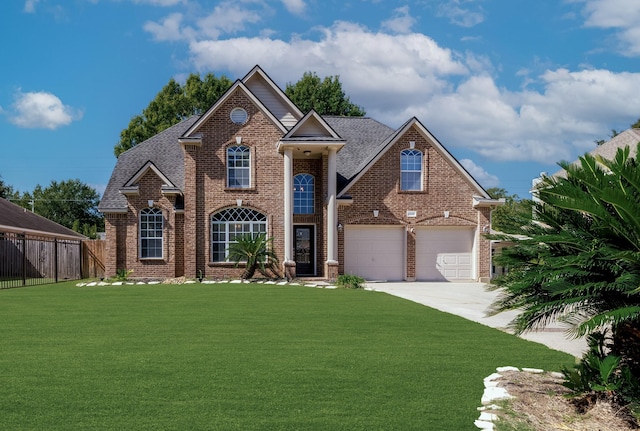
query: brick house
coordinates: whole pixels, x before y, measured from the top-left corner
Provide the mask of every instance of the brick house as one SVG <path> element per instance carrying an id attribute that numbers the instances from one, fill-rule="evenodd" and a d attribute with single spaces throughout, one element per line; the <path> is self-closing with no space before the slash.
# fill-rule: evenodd
<path id="1" fill-rule="evenodd" d="M 186 119 L 120 155 L 98 209 L 105 215 L 107 249 L 105 266 L 108 277 L 120 269 L 133 270 L 136 277 L 195 277 L 200 270 L 209 278 L 237 277 L 241 271 L 225 260 L 227 247 L 236 234 L 266 232 L 273 240 L 274 248 L 288 276 L 333 278 L 342 273 L 357 274 L 371 280 L 487 280 L 490 276 L 490 242 L 481 235 L 489 230 L 491 209 L 499 205 L 415 117 L 395 130 L 367 117 L 320 116 L 313 111 L 304 115 L 258 65 L 236 83 L 204 114 Z"/>

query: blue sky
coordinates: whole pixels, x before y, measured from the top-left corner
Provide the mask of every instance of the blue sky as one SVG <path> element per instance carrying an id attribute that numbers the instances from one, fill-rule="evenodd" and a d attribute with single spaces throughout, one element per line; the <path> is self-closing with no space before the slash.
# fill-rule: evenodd
<path id="1" fill-rule="evenodd" d="M 171 77 L 183 81 L 190 72 L 223 74 L 234 80 L 242 77 L 257 63 L 282 87 L 299 79 L 305 71 L 315 71 L 319 76 L 338 75 L 348 96 L 367 111 L 367 115 L 395 128 L 415 115 L 485 188 L 500 187 L 527 198 L 531 180 L 541 172 L 556 172 L 558 160 L 572 160 L 595 147 L 594 140 L 609 138 L 612 129 L 625 130 L 640 117 L 640 2 L 636 0 L 447 0 L 398 1 L 376 0 L 245 0 L 223 1 L 182 0 L 10 0 L 0 14 L 0 177 L 21 192 L 58 181 L 77 178 L 103 192 L 115 163 L 113 148 L 123 127 L 150 102 Z"/>

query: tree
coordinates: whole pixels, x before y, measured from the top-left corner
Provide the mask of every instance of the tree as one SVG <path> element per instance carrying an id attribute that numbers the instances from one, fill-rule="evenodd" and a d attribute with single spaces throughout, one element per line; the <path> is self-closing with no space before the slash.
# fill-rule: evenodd
<path id="1" fill-rule="evenodd" d="M 494 311 L 519 310 L 519 314 L 511 324 L 517 333 L 542 327 L 556 319 L 569 323 L 574 336 L 592 336 L 604 333 L 611 333 L 611 353 L 621 358 L 620 366 L 629 368 L 636 379 L 640 378 L 640 270 L 640 162 L 630 156 L 629 147 L 619 150 L 612 160 L 585 154 L 576 165 L 565 162 L 559 164 L 567 173 L 567 177 L 546 177 L 538 190 L 540 201 L 535 204 L 535 219 L 519 228 L 520 238 L 507 237 L 516 243 L 494 259 L 498 264 L 510 267 L 509 272 L 495 280 L 496 287 L 505 289 L 503 295 L 494 305 Z M 507 239 L 497 234 L 493 239 Z"/>
<path id="2" fill-rule="evenodd" d="M 248 279 L 252 278 L 257 270 L 267 277 L 269 269 L 276 277 L 280 276 L 278 268 L 278 259 L 272 247 L 272 238 L 267 239 L 266 234 L 255 235 L 247 234 L 236 237 L 234 243 L 230 244 L 228 251 L 228 256 L 227 260 L 235 262 L 237 268 L 240 264 L 245 264 L 245 269 L 241 277 L 243 279 Z"/>
<path id="3" fill-rule="evenodd" d="M 363 108 L 350 102 L 349 96 L 348 98 L 342 89 L 342 85 L 339 80 L 339 76 L 325 77 L 323 81 L 314 72 L 305 72 L 300 80 L 295 84 L 288 83 L 285 90 L 285 94 L 305 113 L 313 109 L 320 115 L 363 116 L 366 114 Z"/>
<path id="4" fill-rule="evenodd" d="M 1 175 L 0 177 L 0 198 L 9 199 L 15 197 L 15 191 L 14 191 L 12 186 L 8 185 L 3 181 Z"/>
<path id="5" fill-rule="evenodd" d="M 104 230 L 104 219 L 97 209 L 100 197 L 96 190 L 76 179 L 58 182 L 53 180 L 50 185 L 43 189 L 39 183 L 31 193 L 25 192 L 17 203 L 25 208 L 32 209 L 36 213 L 48 219 L 58 223 L 68 228 L 91 237 L 96 237 L 96 230 Z"/>
<path id="6" fill-rule="evenodd" d="M 492 212 L 491 224 L 494 230 L 504 233 L 510 233 L 516 231 L 522 226 L 530 222 L 532 217 L 533 200 L 527 199 L 522 199 L 516 194 L 511 195 L 503 188 L 491 188 L 486 190 L 493 199 L 505 198 L 505 204 L 498 207 Z"/>
<path id="7" fill-rule="evenodd" d="M 198 74 L 190 74 L 184 85 L 181 85 L 172 78 L 169 81 L 143 111 L 141 115 L 134 116 L 130 121 L 128 127 L 121 132 L 119 141 L 114 148 L 114 153 L 117 157 L 123 152 L 190 116 L 203 113 L 233 84 L 226 76 L 217 77 L 209 72 L 202 80 Z"/>

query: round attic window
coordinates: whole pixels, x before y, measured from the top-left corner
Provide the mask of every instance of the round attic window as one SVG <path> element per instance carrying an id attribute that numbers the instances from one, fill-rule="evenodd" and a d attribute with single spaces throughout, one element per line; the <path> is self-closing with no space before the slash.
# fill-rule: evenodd
<path id="1" fill-rule="evenodd" d="M 248 117 L 248 115 L 247 111 L 242 108 L 235 108 L 230 112 L 230 117 L 232 122 L 237 124 L 241 124 L 245 123 Z"/>

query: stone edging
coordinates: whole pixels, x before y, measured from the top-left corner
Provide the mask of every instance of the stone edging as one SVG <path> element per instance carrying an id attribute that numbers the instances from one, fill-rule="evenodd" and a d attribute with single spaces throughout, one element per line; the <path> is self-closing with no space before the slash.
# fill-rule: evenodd
<path id="1" fill-rule="evenodd" d="M 186 280 L 180 283 L 175 283 L 159 281 L 125 281 L 107 282 L 103 281 L 81 282 L 77 283 L 75 287 L 114 286 L 149 285 L 166 284 L 203 284 L 207 285 L 214 284 L 247 284 L 251 283 L 255 284 L 276 285 L 298 286 L 331 289 L 337 289 L 336 285 L 329 284 L 321 282 L 319 283 L 307 283 L 280 281 L 266 281 L 260 280 L 256 281 L 242 280 L 239 279 L 235 280 L 222 280 L 218 281 L 214 280 L 204 280 L 198 283 L 194 280 Z M 365 290 L 373 290 L 371 289 L 365 287 Z"/>
<path id="2" fill-rule="evenodd" d="M 514 398 L 504 388 L 498 387 L 498 380 L 504 376 L 499 373 L 508 371 L 525 372 L 538 374 L 546 372 L 543 369 L 525 368 L 520 369 L 516 367 L 508 366 L 495 368 L 497 372 L 487 377 L 483 380 L 485 389 L 481 399 L 482 406 L 477 408 L 481 412 L 478 419 L 474 421 L 474 425 L 481 430 L 490 431 L 494 431 L 494 422 L 498 420 L 498 416 L 490 411 L 501 410 L 501 407 L 494 404 L 494 401 L 504 400 Z M 559 373 L 550 373 L 553 374 L 563 375 Z"/>

